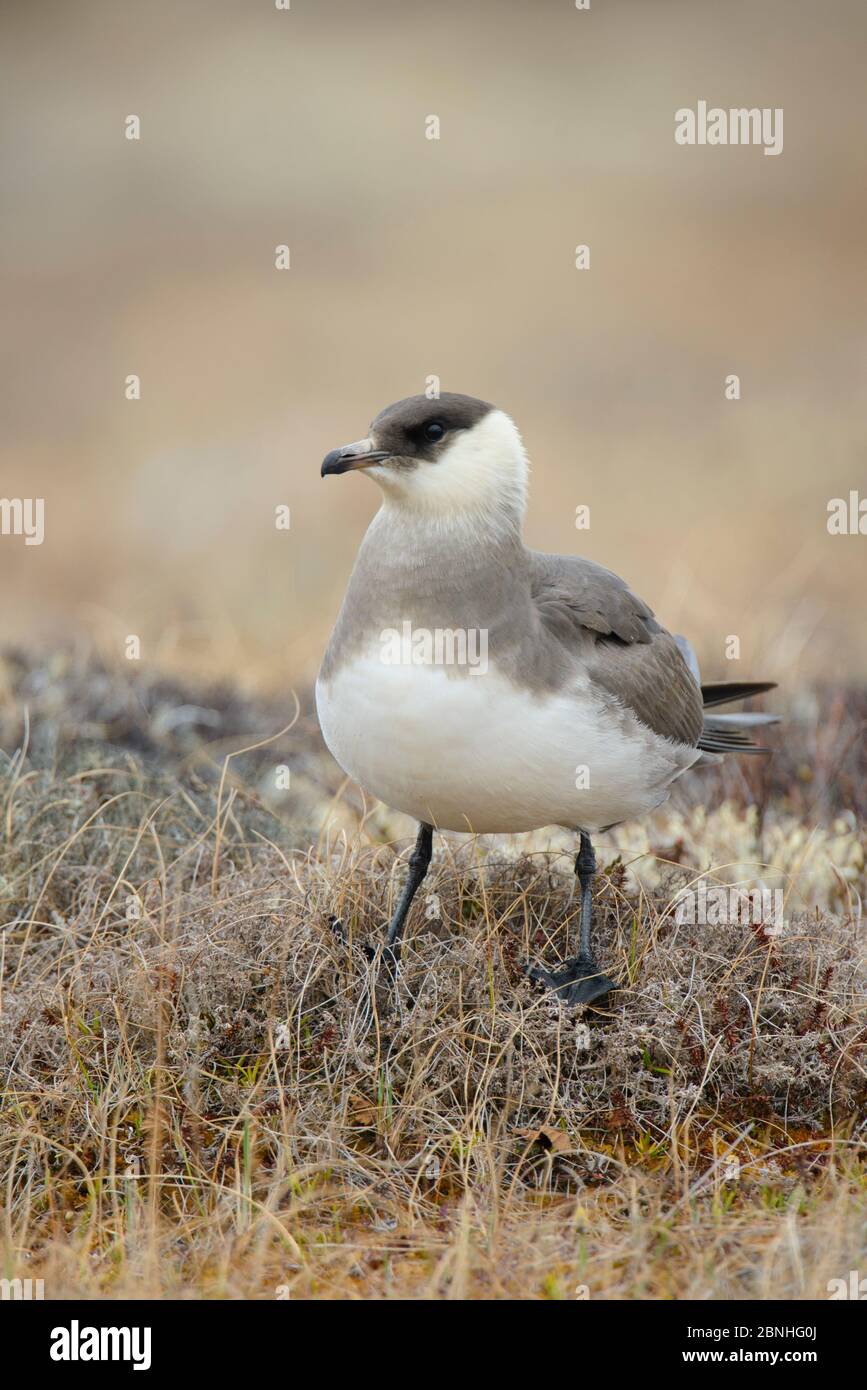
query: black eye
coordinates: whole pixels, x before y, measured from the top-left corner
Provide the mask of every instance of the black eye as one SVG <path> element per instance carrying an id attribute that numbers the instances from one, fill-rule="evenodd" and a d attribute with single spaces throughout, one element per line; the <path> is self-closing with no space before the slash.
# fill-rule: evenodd
<path id="1" fill-rule="evenodd" d="M 442 439 L 446 432 L 446 428 L 440 421 L 431 421 L 425 425 L 424 430 L 425 438 L 429 441 L 436 442 Z"/>

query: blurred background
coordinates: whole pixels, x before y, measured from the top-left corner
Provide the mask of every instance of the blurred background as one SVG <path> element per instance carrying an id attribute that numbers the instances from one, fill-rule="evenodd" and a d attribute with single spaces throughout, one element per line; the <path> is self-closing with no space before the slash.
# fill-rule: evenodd
<path id="1" fill-rule="evenodd" d="M 383 404 L 424 389 L 426 378 L 502 405 L 519 423 L 534 466 L 527 540 L 538 548 L 586 554 L 623 574 L 669 626 L 691 634 L 709 673 L 780 678 L 867 675 L 867 536 L 828 536 L 828 499 L 867 489 L 867 129 L 863 87 L 867 10 L 859 0 L 665 3 L 595 1 L 582 13 L 568 0 L 413 3 L 241 0 L 49 1 L 4 8 L 2 98 L 3 496 L 45 498 L 45 544 L 0 537 L 5 639 L 21 643 L 87 640 L 122 658 L 125 635 L 141 636 L 143 660 L 278 688 L 314 675 L 359 542 L 379 497 L 367 478 L 319 479 L 319 461 L 329 448 L 359 436 Z M 702 99 L 715 106 L 784 107 L 784 153 L 773 159 L 754 147 L 678 147 L 673 113 Z M 141 376 L 141 400 L 124 399 L 127 375 Z M 741 661 L 724 660 L 727 636 L 741 637 Z M 740 375 L 741 400 L 725 400 L 727 374 Z M 275 269 L 275 246 L 290 246 L 291 270 Z M 590 245 L 590 270 L 574 269 L 577 244 Z M 591 530 L 574 529 L 578 505 L 591 507 Z M 275 529 L 278 505 L 291 507 L 291 530 Z M 124 137 L 129 114 L 141 118 L 141 140 Z M 441 139 L 425 139 L 425 118 L 439 116 Z"/>

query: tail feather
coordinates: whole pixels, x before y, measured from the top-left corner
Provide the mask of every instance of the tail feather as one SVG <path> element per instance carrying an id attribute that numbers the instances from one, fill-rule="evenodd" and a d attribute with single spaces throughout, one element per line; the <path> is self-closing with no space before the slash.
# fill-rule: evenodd
<path id="1" fill-rule="evenodd" d="M 741 734 L 734 730 L 722 731 L 709 730 L 706 724 L 697 743 L 698 748 L 708 752 L 748 754 L 766 754 L 772 751 L 759 745 L 745 734 Z"/>
<path id="2" fill-rule="evenodd" d="M 705 721 L 705 727 L 724 728 L 730 727 L 744 729 L 779 723 L 781 716 L 774 714 L 742 711 L 735 713 L 715 714 L 708 717 Z"/>
<path id="3" fill-rule="evenodd" d="M 779 717 L 772 714 L 748 712 L 713 714 L 705 718 L 697 746 L 705 755 L 699 762 L 718 762 L 724 753 L 749 754 L 768 754 L 770 750 L 759 745 L 750 737 L 746 730 L 779 722 Z M 747 699 L 777 688 L 775 682 L 735 681 L 702 683 L 696 654 L 687 639 L 678 635 L 675 640 L 686 663 L 701 691 L 703 706 L 706 710 L 721 705 Z"/>
<path id="4" fill-rule="evenodd" d="M 780 717 L 773 714 L 746 712 L 714 714 L 705 718 L 701 735 L 696 746 L 708 752 L 722 753 L 726 752 L 752 754 L 771 751 L 759 745 L 749 736 L 746 730 L 778 723 Z M 725 703 L 725 697 L 716 703 Z M 753 685 L 751 689 L 755 691 L 757 687 Z"/>
<path id="5" fill-rule="evenodd" d="M 734 681 L 730 682 L 714 682 L 701 684 L 701 689 L 704 708 L 708 708 L 749 698 L 776 688 L 776 682 L 747 682 Z"/>

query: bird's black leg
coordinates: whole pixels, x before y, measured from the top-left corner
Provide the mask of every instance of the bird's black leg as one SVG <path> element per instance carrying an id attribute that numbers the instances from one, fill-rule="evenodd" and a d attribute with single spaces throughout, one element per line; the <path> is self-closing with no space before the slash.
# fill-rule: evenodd
<path id="1" fill-rule="evenodd" d="M 399 901 L 387 931 L 385 942 L 385 959 L 394 972 L 400 959 L 402 935 L 407 915 L 415 894 L 427 872 L 431 861 L 433 827 L 423 821 L 419 827 L 416 843 L 409 861 L 409 873 Z"/>
<path id="2" fill-rule="evenodd" d="M 602 973 L 592 954 L 591 941 L 592 913 L 592 882 L 597 866 L 590 836 L 582 831 L 580 835 L 580 845 L 575 864 L 575 872 L 580 884 L 581 900 L 579 954 L 558 971 L 548 971 L 541 967 L 535 967 L 528 971 L 530 978 L 543 982 L 568 1004 L 590 1004 L 618 987 Z"/>

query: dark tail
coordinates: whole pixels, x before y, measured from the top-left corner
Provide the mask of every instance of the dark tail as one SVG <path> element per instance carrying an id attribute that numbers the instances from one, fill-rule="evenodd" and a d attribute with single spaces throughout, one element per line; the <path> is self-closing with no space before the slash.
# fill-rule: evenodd
<path id="1" fill-rule="evenodd" d="M 701 683 L 701 689 L 704 709 L 718 705 L 743 700 L 776 688 L 777 682 L 734 682 L 723 682 Z"/>
<path id="2" fill-rule="evenodd" d="M 704 722 L 702 733 L 697 746 L 704 751 L 717 754 L 731 753 L 762 754 L 770 751 L 756 743 L 747 733 L 747 729 L 779 722 L 779 715 L 741 712 L 708 716 Z M 718 682 L 701 684 L 703 704 L 705 709 L 749 698 L 776 688 L 776 682 Z"/>

